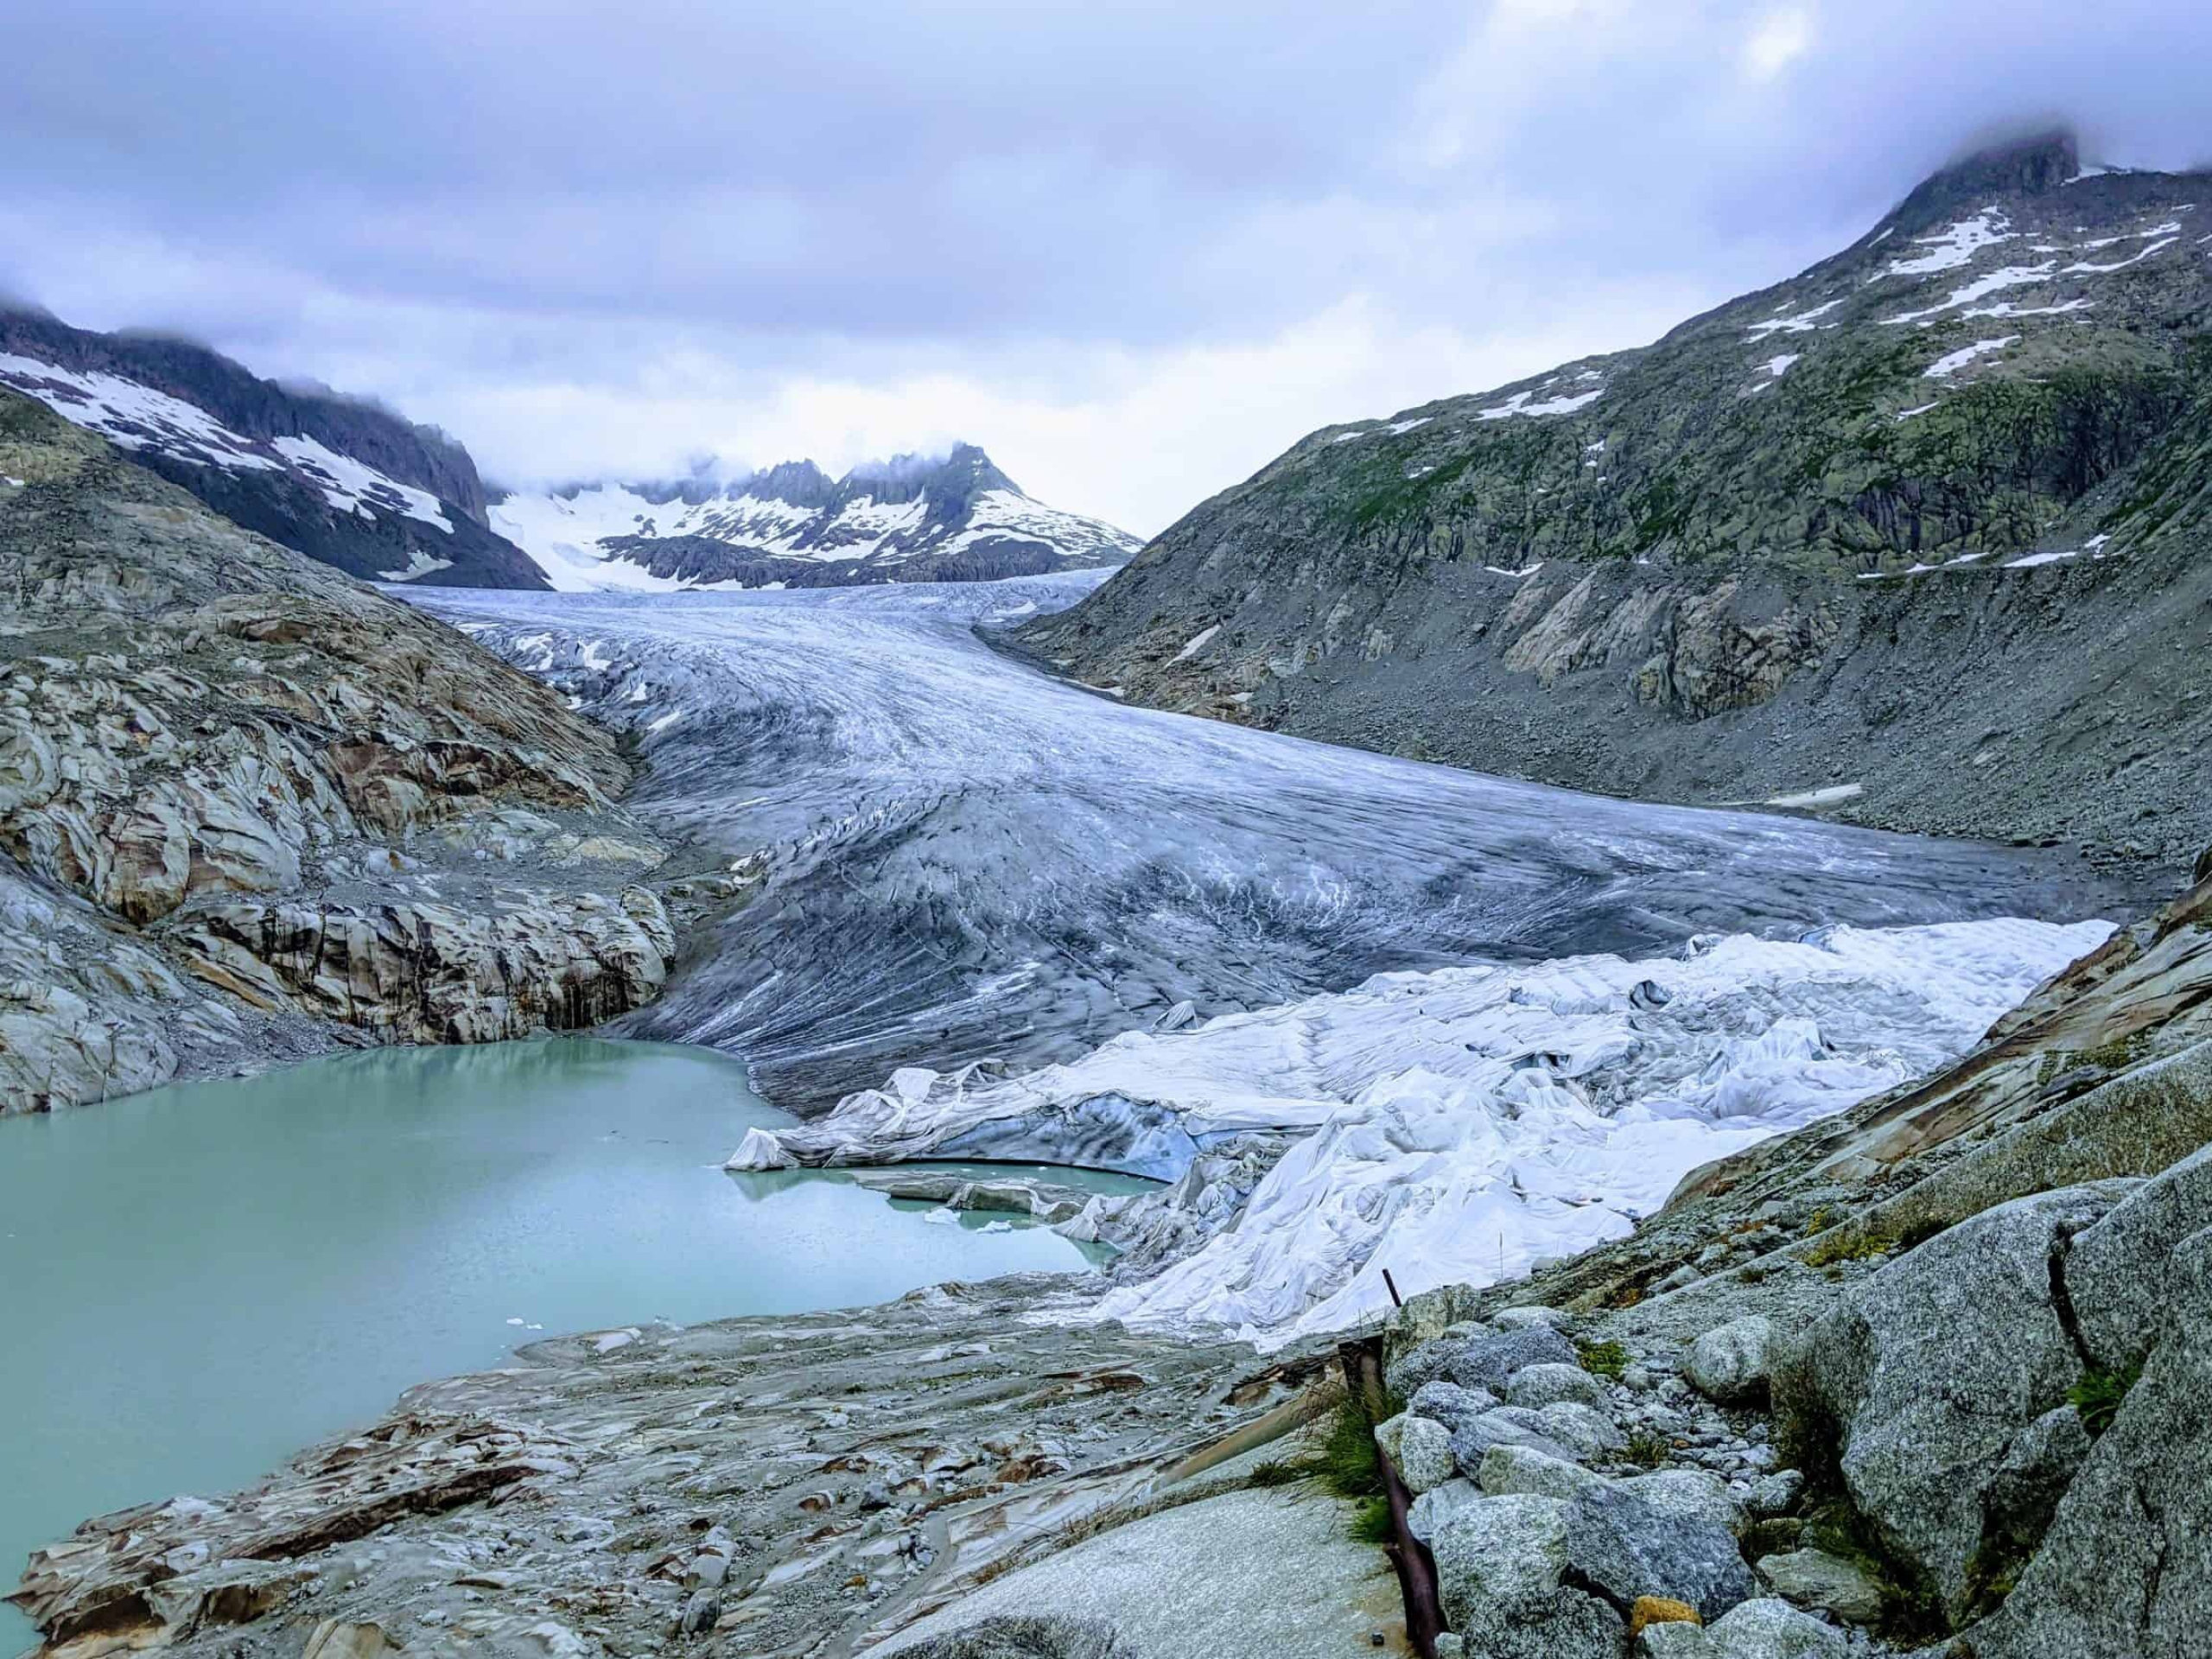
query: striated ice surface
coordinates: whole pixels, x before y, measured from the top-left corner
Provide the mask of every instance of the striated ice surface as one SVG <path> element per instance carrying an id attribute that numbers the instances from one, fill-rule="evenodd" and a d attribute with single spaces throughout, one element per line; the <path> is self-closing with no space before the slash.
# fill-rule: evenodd
<path id="1" fill-rule="evenodd" d="M 513 594 L 451 588 L 409 592 L 634 739 L 646 767 L 627 804 L 713 867 L 746 858 L 762 873 L 753 899 L 679 964 L 660 1001 L 620 1022 L 624 1034 L 709 1044 L 745 1056 L 769 1099 L 810 1116 L 912 1065 L 949 1075 L 976 1061 L 1014 1070 L 1074 1061 L 1187 1003 L 1198 1021 L 1345 990 L 1381 972 L 1612 952 L 1662 953 L 1698 933 L 1793 938 L 1833 922 L 1867 926 L 2024 915 L 2094 915 L 2108 896 L 2067 854 L 1914 839 L 1770 815 L 1664 807 L 1590 797 L 1123 705 L 992 650 L 972 626 L 1072 603 L 1103 577 L 1080 573 L 1003 582 L 734 594 Z"/>

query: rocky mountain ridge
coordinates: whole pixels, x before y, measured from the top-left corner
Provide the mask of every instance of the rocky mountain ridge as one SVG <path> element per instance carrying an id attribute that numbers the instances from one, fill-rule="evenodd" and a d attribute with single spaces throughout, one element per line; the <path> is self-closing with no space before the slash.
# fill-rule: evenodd
<path id="1" fill-rule="evenodd" d="M 687 870 L 615 804 L 631 774 L 613 736 L 570 713 L 557 696 L 433 619 L 231 524 L 29 397 L 0 394 L 0 1111 L 40 1110 L 351 1043 L 485 1040 L 582 1026 L 650 999 L 665 976 L 683 915 L 735 897 L 728 875 Z"/>
<path id="2" fill-rule="evenodd" d="M 72 327 L 44 312 L 0 306 L 0 386 L 36 397 L 68 419 L 104 436 L 232 522 L 361 579 L 483 587 L 543 588 L 537 569 L 487 524 L 485 491 L 468 452 L 442 431 L 412 423 L 370 402 L 258 378 L 237 363 L 189 340 L 148 333 L 102 334 Z"/>
<path id="3" fill-rule="evenodd" d="M 1927 181 L 1854 245 L 1796 277 L 1692 319 L 1649 347 L 1576 362 L 1523 383 L 1313 434 L 1259 474 L 1193 510 L 1082 607 L 1028 625 L 1022 643 L 1083 678 L 1154 704 L 1643 798 L 1812 804 L 1882 826 L 2031 838 L 2077 836 L 2119 853 L 2179 862 L 2212 834 L 2212 808 L 2174 780 L 2212 730 L 2190 662 L 2207 644 L 2207 469 L 2212 455 L 2212 177 L 2085 168 L 2063 136 L 1974 157 Z"/>
<path id="4" fill-rule="evenodd" d="M 876 582 L 989 580 L 1120 563 L 1138 550 L 1140 540 L 1103 522 L 1047 506 L 1028 497 L 976 446 L 961 442 L 943 457 L 905 455 L 855 467 L 835 480 L 810 461 L 790 461 L 727 482 L 707 475 L 658 483 L 591 482 L 503 495 L 492 507 L 493 522 L 536 559 L 555 588 L 565 590 L 839 586 Z"/>

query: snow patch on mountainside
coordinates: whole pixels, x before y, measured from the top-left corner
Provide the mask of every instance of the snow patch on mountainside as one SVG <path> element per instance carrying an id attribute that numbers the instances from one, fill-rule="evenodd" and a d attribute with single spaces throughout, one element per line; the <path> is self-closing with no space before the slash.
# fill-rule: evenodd
<path id="1" fill-rule="evenodd" d="M 454 527 L 436 498 L 426 491 L 400 484 L 349 456 L 334 452 L 310 437 L 276 437 L 270 446 L 319 484 L 327 500 L 336 509 L 373 519 L 376 507 L 397 512 L 452 535 Z"/>
<path id="2" fill-rule="evenodd" d="M 289 472 L 316 491 L 334 511 L 374 523 L 380 514 L 403 515 L 452 536 L 455 528 L 445 505 L 429 491 L 404 483 L 304 434 L 260 441 L 234 431 L 198 405 L 122 376 L 102 371 L 76 371 L 16 353 L 0 353 L 0 385 L 36 397 L 71 423 L 98 433 L 125 451 L 238 474 Z M 379 572 L 386 580 L 404 581 L 451 566 L 452 563 L 416 550 L 404 570 Z"/>
<path id="3" fill-rule="evenodd" d="M 196 405 L 107 372 L 76 372 L 13 353 L 0 353 L 0 383 L 36 397 L 72 423 L 96 432 L 127 451 L 157 450 L 181 461 L 233 470 L 270 469 L 283 465 L 249 439 L 232 431 Z"/>

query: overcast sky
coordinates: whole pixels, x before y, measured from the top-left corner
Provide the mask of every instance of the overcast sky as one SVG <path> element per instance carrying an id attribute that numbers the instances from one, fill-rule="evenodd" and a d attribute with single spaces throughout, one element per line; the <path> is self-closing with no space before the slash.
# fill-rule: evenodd
<path id="1" fill-rule="evenodd" d="M 702 452 L 747 466 L 810 454 L 834 470 L 867 455 L 976 440 L 1034 495 L 1151 533 L 1313 429 L 1516 378 L 1574 354 L 1642 343 L 1695 310 L 1789 273 L 1853 238 L 1933 166 L 1996 128 L 2070 119 L 2097 160 L 2174 167 L 2212 161 L 2212 5 L 2195 0 L 10 0 L 0 34 L 0 284 L 85 326 L 160 325 L 205 338 L 258 371 L 374 394 L 461 435 L 496 480 L 667 474 Z"/>

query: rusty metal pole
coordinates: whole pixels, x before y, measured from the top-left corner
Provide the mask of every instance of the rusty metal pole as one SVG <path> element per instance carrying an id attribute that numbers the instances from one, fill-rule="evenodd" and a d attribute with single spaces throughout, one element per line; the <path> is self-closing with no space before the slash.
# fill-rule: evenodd
<path id="1" fill-rule="evenodd" d="M 1392 1526 L 1393 1540 L 1384 1547 L 1400 1586 L 1408 1641 L 1419 1659 L 1435 1659 L 1437 1638 L 1444 1628 L 1433 1559 L 1427 1547 L 1412 1535 L 1409 1522 L 1411 1496 L 1391 1462 L 1377 1446 L 1376 1452 Z M 1376 1336 L 1339 1343 L 1338 1354 L 1347 1390 L 1366 1415 L 1370 1426 L 1381 1423 L 1388 1414 L 1389 1402 L 1382 1363 L 1382 1338 Z"/>

